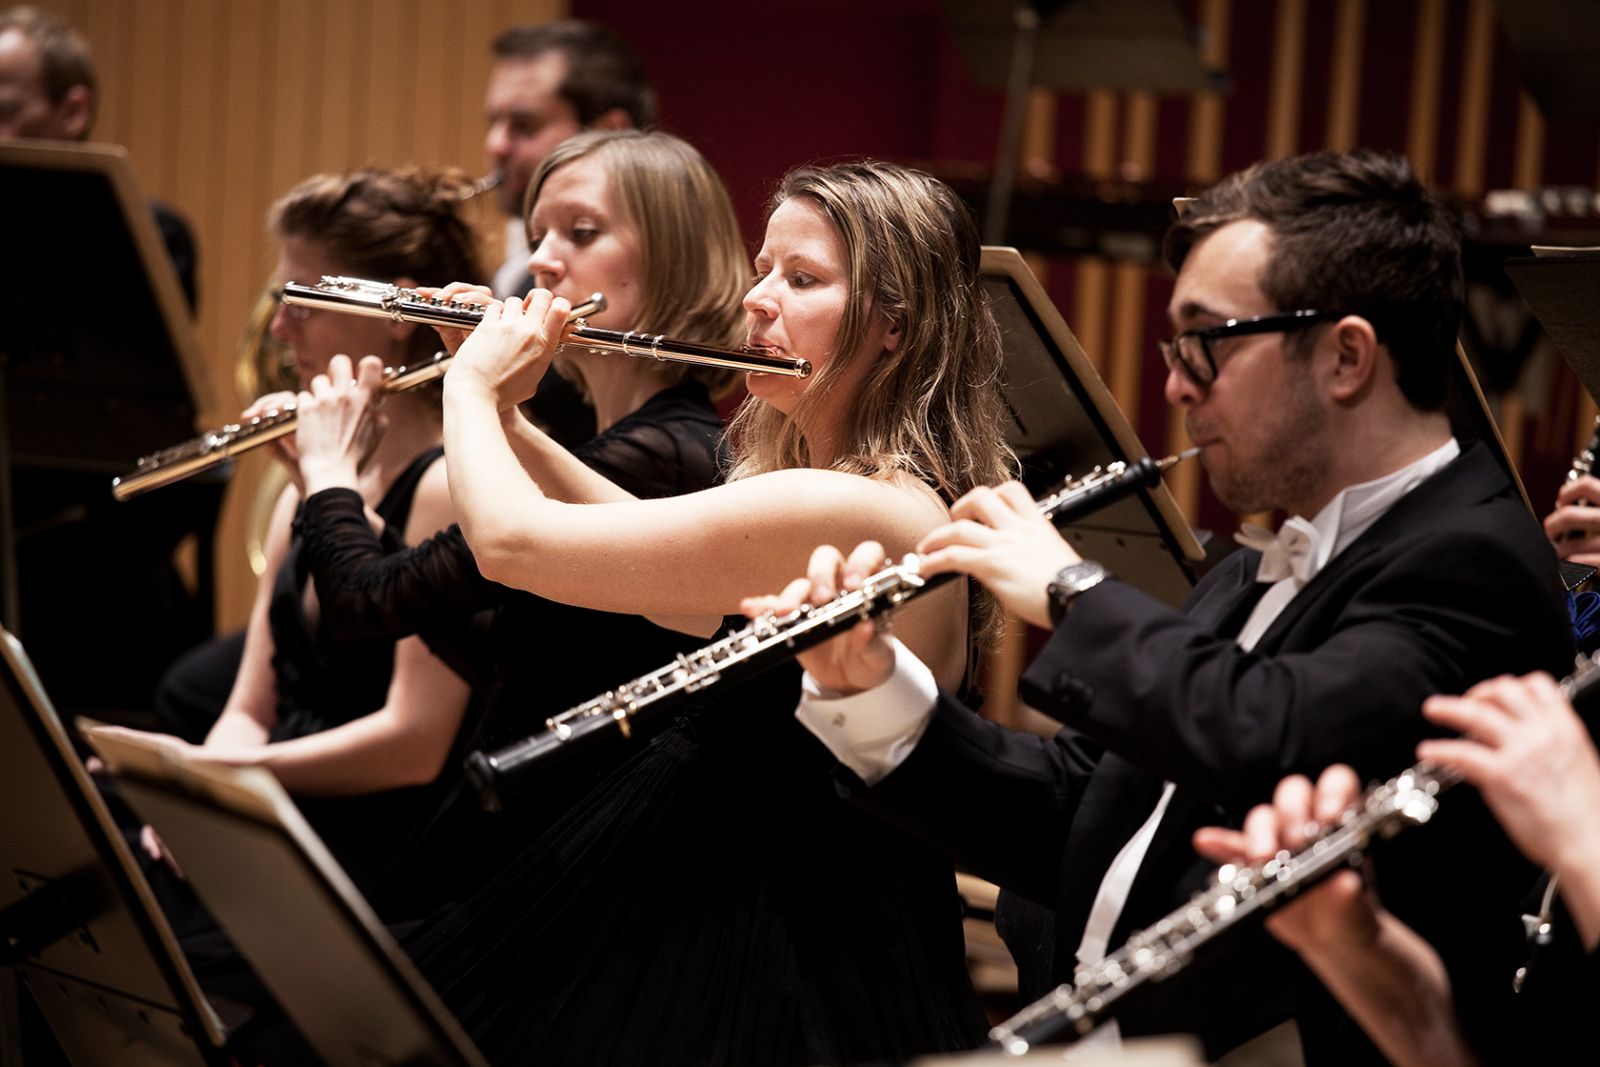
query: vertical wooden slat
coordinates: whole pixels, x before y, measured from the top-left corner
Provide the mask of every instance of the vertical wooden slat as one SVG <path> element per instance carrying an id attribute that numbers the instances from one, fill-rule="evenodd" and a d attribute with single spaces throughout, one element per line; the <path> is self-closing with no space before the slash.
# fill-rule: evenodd
<path id="1" fill-rule="evenodd" d="M 1108 367 L 1106 307 L 1109 295 L 1109 266 L 1101 257 L 1085 257 L 1079 261 L 1074 277 L 1073 314 L 1072 328 L 1090 361 L 1103 376 Z M 1117 94 L 1106 90 L 1095 90 L 1087 94 L 1084 135 L 1084 172 L 1089 178 L 1110 178 L 1115 174 L 1116 146 Z"/>
<path id="2" fill-rule="evenodd" d="M 1144 263 L 1120 262 L 1113 266 L 1107 384 L 1118 405 L 1137 429 L 1145 351 L 1144 332 L 1148 268 Z M 1157 102 L 1153 93 L 1134 91 L 1126 94 L 1121 157 L 1118 173 L 1133 180 L 1147 180 L 1151 175 L 1155 155 Z"/>
<path id="3" fill-rule="evenodd" d="M 1300 107 L 1302 87 L 1300 72 L 1304 63 L 1306 16 L 1306 0 L 1280 0 L 1274 33 L 1271 84 L 1268 106 L 1264 158 L 1275 159 L 1294 154 L 1298 148 Z"/>
<path id="4" fill-rule="evenodd" d="M 1438 146 L 1439 115 L 1443 76 L 1443 58 L 1446 22 L 1445 0 L 1421 0 L 1417 7 L 1416 33 L 1413 51 L 1413 67 L 1407 137 L 1407 155 L 1418 173 L 1426 177 L 1434 173 Z"/>
<path id="5" fill-rule="evenodd" d="M 1491 0 L 1470 0 L 1462 67 L 1460 114 L 1458 118 L 1455 165 L 1452 187 L 1457 194 L 1468 197 L 1480 196 L 1483 192 L 1489 121 L 1489 102 L 1492 69 L 1494 20 Z"/>
<path id="6" fill-rule="evenodd" d="M 1332 49 L 1332 66 L 1328 96 L 1325 148 L 1344 152 L 1356 146 L 1361 91 L 1360 76 L 1367 0 L 1339 0 Z"/>
<path id="7" fill-rule="evenodd" d="M 1225 99 L 1219 92 L 1194 93 L 1191 102 L 1185 177 L 1196 185 L 1212 183 L 1221 177 Z M 1231 0 L 1202 0 L 1199 16 L 1202 62 L 1209 69 L 1226 69 L 1231 41 L 1232 13 Z M 1181 512 L 1193 522 L 1198 518 L 1201 485 L 1199 464 L 1187 463 L 1174 468 L 1165 479 Z M 1169 411 L 1166 435 L 1166 453 L 1171 454 L 1181 451 L 1190 445 L 1181 410 L 1172 407 Z"/>
<path id="8" fill-rule="evenodd" d="M 1544 184 L 1544 166 L 1546 129 L 1544 120 L 1536 104 L 1527 92 L 1523 91 L 1518 96 L 1517 130 L 1513 158 L 1513 187 L 1520 189 L 1535 189 Z"/>

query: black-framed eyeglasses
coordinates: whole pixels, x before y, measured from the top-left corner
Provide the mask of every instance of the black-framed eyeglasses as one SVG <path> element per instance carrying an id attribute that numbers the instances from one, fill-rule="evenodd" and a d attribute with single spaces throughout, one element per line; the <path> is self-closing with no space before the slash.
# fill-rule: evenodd
<path id="1" fill-rule="evenodd" d="M 280 286 L 269 288 L 268 294 L 274 301 L 283 306 L 284 312 L 293 319 L 303 322 L 311 318 L 317 309 L 303 305 L 289 305 L 283 304 L 284 289 Z"/>
<path id="2" fill-rule="evenodd" d="M 1212 343 L 1225 338 L 1265 333 L 1294 331 L 1308 328 L 1320 322 L 1341 317 L 1343 312 L 1304 309 L 1240 319 L 1231 319 L 1217 325 L 1181 332 L 1157 343 L 1168 370 L 1177 367 L 1194 385 L 1204 388 L 1213 383 L 1218 375 L 1217 365 L 1211 350 Z"/>

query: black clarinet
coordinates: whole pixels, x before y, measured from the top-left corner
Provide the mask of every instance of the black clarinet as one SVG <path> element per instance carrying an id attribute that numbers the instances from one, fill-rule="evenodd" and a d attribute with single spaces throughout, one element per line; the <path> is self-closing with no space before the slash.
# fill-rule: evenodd
<path id="1" fill-rule="evenodd" d="M 1600 454 L 1600 416 L 1597 416 L 1585 445 L 1573 459 L 1565 480 L 1570 483 L 1593 473 L 1597 454 Z M 1569 593 L 1579 590 L 1596 574 L 1596 567 L 1563 559 L 1558 564 L 1564 587 Z M 1560 536 L 1561 541 L 1568 542 L 1582 540 L 1586 535 L 1582 530 L 1571 530 Z"/>
<path id="2" fill-rule="evenodd" d="M 920 574 L 917 557 L 912 555 L 866 578 L 861 589 L 845 593 L 823 606 L 806 606 L 781 618 L 763 614 L 744 628 L 702 649 L 678 657 L 677 661 L 546 720 L 545 730 L 492 752 L 476 751 L 467 756 L 466 772 L 488 810 L 500 810 L 508 786 L 535 765 L 600 741 L 631 737 L 635 720 L 672 710 L 691 695 L 718 682 L 742 680 L 777 665 L 867 619 L 880 617 L 907 601 L 958 577 L 951 572 L 926 578 Z M 1193 449 L 1158 461 L 1145 457 L 1133 463 L 1116 462 L 1071 482 L 1038 502 L 1039 513 L 1058 524 L 1077 519 L 1158 482 L 1163 472 L 1199 450 Z"/>
<path id="3" fill-rule="evenodd" d="M 1459 782 L 1459 775 L 1424 760 L 1365 793 L 1362 803 L 1345 814 L 1338 824 L 1297 854 L 1283 852 L 1256 867 L 1223 866 L 1218 872 L 1216 884 L 1152 925 L 1133 934 L 1121 949 L 1075 974 L 1072 983 L 1063 984 L 990 1031 L 991 1045 L 1008 1054 L 1020 1056 L 1036 1045 L 1076 1040 L 1116 1013 L 1124 998 L 1148 983 L 1168 979 L 1188 966 L 1197 954 L 1228 933 L 1262 919 L 1302 891 L 1338 871 L 1360 863 L 1371 842 L 1428 822 L 1438 808 L 1438 796 Z M 1575 671 L 1559 683 L 1563 695 L 1574 705 L 1600 688 L 1600 662 L 1580 655 Z"/>

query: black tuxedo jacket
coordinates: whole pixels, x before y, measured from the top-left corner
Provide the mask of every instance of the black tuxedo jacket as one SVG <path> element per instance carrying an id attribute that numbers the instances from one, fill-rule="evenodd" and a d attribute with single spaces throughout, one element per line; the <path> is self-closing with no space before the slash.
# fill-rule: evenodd
<path id="1" fill-rule="evenodd" d="M 1422 700 L 1502 672 L 1561 671 L 1571 662 L 1572 640 L 1553 552 L 1492 456 L 1476 446 L 1408 494 L 1302 589 L 1248 653 L 1234 639 L 1266 585 L 1254 581 L 1259 553 L 1236 551 L 1198 585 L 1181 613 L 1113 580 L 1083 595 L 1022 679 L 1024 700 L 1068 725 L 1053 740 L 1007 731 L 944 695 L 914 753 L 875 788 L 859 791 L 862 803 L 944 848 L 963 865 L 1028 901 L 1003 901 L 1002 923 L 1031 995 L 1070 977 L 1090 907 L 1111 859 L 1152 812 L 1166 779 L 1178 785 L 1111 937 L 1111 950 L 1203 888 L 1214 869 L 1191 851 L 1191 831 L 1207 824 L 1235 825 L 1289 773 L 1316 775 L 1332 762 L 1351 763 L 1366 779 L 1387 779 L 1414 762 L 1414 745 L 1431 730 L 1419 713 Z M 1534 876 L 1464 786 L 1446 796 L 1433 825 L 1398 839 L 1375 866 L 1385 903 L 1442 950 L 1469 1026 L 1508 992 L 1521 947 L 1517 903 Z M 1290 955 L 1257 930 L 1151 991 L 1119 1018 L 1124 1033 L 1187 1031 L 1199 1034 L 1213 1056 L 1295 1011 L 1312 1059 L 1341 1063 L 1380 1058 Z"/>

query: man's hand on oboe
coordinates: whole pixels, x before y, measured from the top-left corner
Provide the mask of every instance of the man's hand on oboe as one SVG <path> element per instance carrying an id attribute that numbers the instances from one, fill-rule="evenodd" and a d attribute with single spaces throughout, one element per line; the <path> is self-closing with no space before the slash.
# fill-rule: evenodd
<path id="1" fill-rule="evenodd" d="M 1012 614 L 1037 627 L 1050 628 L 1048 585 L 1061 569 L 1081 560 L 1048 519 L 1044 518 L 1026 487 L 1016 481 L 993 487 L 982 487 L 965 494 L 951 509 L 952 522 L 928 533 L 917 546 L 927 575 L 953 570 L 973 577 L 989 588 Z"/>

